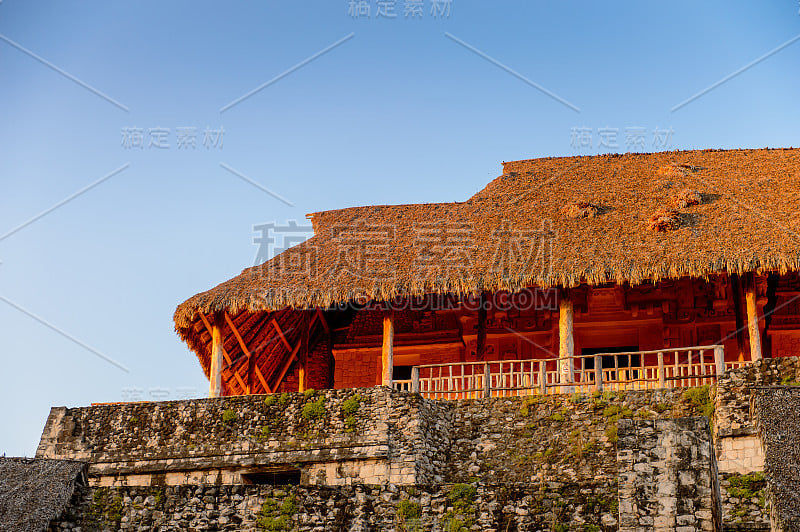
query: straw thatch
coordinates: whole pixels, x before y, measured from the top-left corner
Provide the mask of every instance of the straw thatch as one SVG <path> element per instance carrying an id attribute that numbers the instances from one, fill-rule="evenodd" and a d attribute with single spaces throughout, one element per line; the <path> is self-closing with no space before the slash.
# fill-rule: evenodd
<path id="1" fill-rule="evenodd" d="M 662 232 L 671 231 L 680 228 L 680 214 L 675 210 L 667 209 L 665 210 L 660 210 L 652 215 L 648 223 L 648 227 L 653 231 Z"/>
<path id="2" fill-rule="evenodd" d="M 580 201 L 576 202 L 570 203 L 560 210 L 561 214 L 569 218 L 575 219 L 584 218 L 595 218 L 600 212 L 599 207 L 588 202 L 584 201 Z"/>
<path id="3" fill-rule="evenodd" d="M 504 173 L 467 201 L 456 203 L 358 207 L 310 214 L 316 235 L 260 266 L 248 268 L 238 276 L 179 305 L 174 315 L 176 330 L 188 342 L 200 313 L 273 311 L 285 308 L 328 307 L 342 302 L 363 299 L 381 300 L 433 292 L 469 293 L 484 290 L 517 290 L 527 286 L 574 286 L 580 283 L 630 282 L 705 275 L 722 271 L 737 272 L 798 269 L 800 259 L 800 149 L 712 150 L 536 159 L 504 163 Z M 690 207 L 691 213 L 681 214 L 682 223 L 669 232 L 648 230 L 650 216 L 670 206 L 679 190 L 691 190 L 708 199 Z M 572 218 L 561 213 L 564 206 L 581 202 L 603 206 L 603 216 Z"/>
<path id="4" fill-rule="evenodd" d="M 17 458 L 0 458 L 0 529 L 18 532 L 29 532 L 46 530 L 50 521 L 59 517 L 74 493 L 77 482 L 85 482 L 86 463 L 61 460 Z"/>
<path id="5" fill-rule="evenodd" d="M 699 205 L 703 200 L 702 194 L 695 190 L 685 189 L 676 194 L 674 201 L 677 208 L 685 208 L 696 205 Z"/>

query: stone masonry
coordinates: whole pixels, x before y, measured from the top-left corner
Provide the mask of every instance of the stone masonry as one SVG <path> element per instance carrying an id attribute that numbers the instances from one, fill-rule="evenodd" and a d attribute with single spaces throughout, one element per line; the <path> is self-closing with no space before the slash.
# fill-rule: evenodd
<path id="1" fill-rule="evenodd" d="M 720 504 L 714 453 L 708 420 L 705 416 L 691 418 L 648 420 L 620 420 L 617 451 L 619 470 L 619 530 L 627 532 L 639 531 L 672 530 L 681 532 L 722 530 Z"/>

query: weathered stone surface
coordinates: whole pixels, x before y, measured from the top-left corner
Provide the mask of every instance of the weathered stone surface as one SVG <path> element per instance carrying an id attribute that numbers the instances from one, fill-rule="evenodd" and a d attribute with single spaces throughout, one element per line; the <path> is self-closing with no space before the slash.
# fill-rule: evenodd
<path id="1" fill-rule="evenodd" d="M 358 485 L 338 487 L 260 486 L 193 486 L 88 488 L 77 494 L 60 520 L 51 523 L 50 530 L 152 530 L 167 531 L 190 530 L 216 530 L 379 531 L 443 530 L 526 531 L 562 529 L 579 523 L 583 530 L 616 531 L 616 487 L 610 484 L 562 485 L 556 489 L 545 486 L 513 486 L 451 485 L 400 487 Z"/>
<path id="2" fill-rule="evenodd" d="M 644 531 L 671 530 L 689 532 L 704 530 L 722 530 L 721 509 L 718 494 L 715 458 L 708 419 L 704 417 L 649 420 L 619 420 L 618 462 L 619 470 L 620 531 Z"/>
<path id="3" fill-rule="evenodd" d="M 53 408 L 36 456 L 88 461 L 91 487 L 57 526 L 133 530 L 253 530 L 263 505 L 271 498 L 279 507 L 291 492 L 297 508 L 290 522 L 298 530 L 414 530 L 413 514 L 419 513 L 421 530 L 460 529 L 455 520 L 473 530 L 565 530 L 561 525 L 580 530 L 713 530 L 721 508 L 707 501 L 715 498 L 714 454 L 706 418 L 680 419 L 709 411 L 706 390 L 695 390 L 694 398 L 683 389 L 578 395 L 540 396 L 453 401 L 434 401 L 382 387 L 155 403 L 134 403 L 70 409 Z M 749 382 L 777 383 L 799 373 L 798 358 L 787 361 L 767 361 L 726 374 L 712 391 L 717 450 L 728 468 L 739 467 L 738 476 L 725 469 L 720 476 L 721 507 L 728 529 L 763 529 L 768 511 L 760 492 L 744 500 L 736 483 L 763 463 L 761 444 L 748 408 L 740 404 L 750 398 Z M 296 486 L 244 485 L 253 473 L 300 471 Z M 468 495 L 469 503 L 454 501 L 452 491 Z"/>
<path id="4" fill-rule="evenodd" d="M 783 532 L 788 531 L 795 532 L 800 530 L 800 386 L 780 386 L 782 387 L 756 388 L 752 389 L 752 409 L 754 421 L 761 436 L 765 454 L 764 475 L 767 482 L 766 493 L 768 503 L 771 507 L 771 520 L 772 530 Z"/>

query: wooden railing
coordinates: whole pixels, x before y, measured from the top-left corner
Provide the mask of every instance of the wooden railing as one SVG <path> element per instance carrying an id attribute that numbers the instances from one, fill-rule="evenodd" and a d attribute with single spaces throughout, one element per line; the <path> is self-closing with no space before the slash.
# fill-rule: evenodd
<path id="1" fill-rule="evenodd" d="M 429 398 L 452 399 L 540 394 L 579 393 L 607 390 L 630 390 L 696 386 L 713 383 L 725 370 L 740 367 L 748 362 L 724 362 L 724 349 L 720 344 L 672 349 L 584 355 L 560 359 L 543 359 L 472 362 L 413 366 L 411 380 L 393 381 L 395 389 L 417 393 Z"/>

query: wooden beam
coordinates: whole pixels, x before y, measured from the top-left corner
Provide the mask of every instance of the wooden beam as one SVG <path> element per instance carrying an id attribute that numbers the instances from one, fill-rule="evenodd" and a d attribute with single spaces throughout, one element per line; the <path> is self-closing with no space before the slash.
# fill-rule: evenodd
<path id="1" fill-rule="evenodd" d="M 224 312 L 225 319 L 231 330 L 238 342 L 240 347 L 247 358 L 247 384 L 244 386 L 246 395 L 251 393 L 252 379 L 252 359 L 251 354 L 232 320 L 227 312 Z M 238 378 L 238 373 L 236 373 L 236 374 Z"/>
<path id="2" fill-rule="evenodd" d="M 291 352 L 290 356 L 285 363 L 279 375 L 276 383 L 273 388 L 273 390 L 277 390 L 280 385 L 292 362 L 297 359 L 297 352 L 301 346 L 299 341 L 295 349 Z"/>
<path id="3" fill-rule="evenodd" d="M 750 344 L 750 361 L 762 360 L 761 337 L 759 323 L 759 316 L 757 304 L 756 284 L 754 274 L 750 273 L 747 276 L 746 303 Z"/>
<path id="4" fill-rule="evenodd" d="M 302 343 L 302 347 L 299 352 L 298 367 L 298 391 L 303 393 L 306 389 L 306 369 L 308 356 L 310 336 L 309 332 L 310 326 L 310 321 L 308 318 L 308 314 L 306 311 L 302 311 L 302 322 L 300 334 L 300 342 Z"/>
<path id="5" fill-rule="evenodd" d="M 569 291 L 565 289 L 562 291 L 559 303 L 559 383 L 572 383 L 574 380 L 574 365 L 573 361 L 574 351 L 574 339 L 573 332 L 574 314 L 573 303 Z"/>
<path id="6" fill-rule="evenodd" d="M 732 273 L 729 275 L 731 286 L 731 290 L 733 302 L 735 323 L 735 332 L 738 350 L 738 361 L 744 361 L 744 355 L 746 348 L 745 325 L 742 310 L 742 287 L 741 280 L 738 274 Z"/>
<path id="7" fill-rule="evenodd" d="M 200 316 L 209 333 L 212 337 L 212 345 L 213 343 L 213 327 L 203 313 L 199 313 L 199 317 Z M 222 345 L 222 353 L 226 361 L 230 366 L 231 362 L 231 359 L 227 352 Z"/>
<path id="8" fill-rule="evenodd" d="M 243 391 L 243 394 L 249 394 L 249 392 L 248 388 L 246 384 L 241 377 L 238 372 L 234 371 L 234 376 L 239 384 Z"/>
<path id="9" fill-rule="evenodd" d="M 320 308 L 316 306 L 316 310 L 309 326 L 309 328 L 313 326 L 315 322 L 319 319 L 323 326 L 327 334 L 331 333 L 329 326 L 326 321 L 322 312 Z"/>
<path id="10" fill-rule="evenodd" d="M 275 328 L 281 340 L 284 344 L 288 351 L 292 351 L 292 347 L 286 338 L 276 319 L 272 318 L 271 322 Z"/>
<path id="11" fill-rule="evenodd" d="M 385 386 L 392 386 L 393 374 L 393 366 L 394 318 L 393 314 L 389 313 L 384 316 L 383 321 L 383 335 L 381 357 L 381 366 L 382 370 L 381 377 L 381 384 Z"/>
<path id="12" fill-rule="evenodd" d="M 215 325 L 211 329 L 212 340 L 211 351 L 211 366 L 209 376 L 210 381 L 209 390 L 209 397 L 216 398 L 222 396 L 222 354 L 223 352 L 221 330 Z"/>
<path id="13" fill-rule="evenodd" d="M 272 389 L 269 386 L 266 380 L 263 376 L 260 370 L 256 364 L 254 367 L 255 373 L 259 380 L 266 393 L 272 393 Z"/>
<path id="14" fill-rule="evenodd" d="M 218 397 L 222 396 L 222 390 L 224 386 L 222 382 L 222 359 L 226 360 L 228 367 L 232 364 L 230 356 L 224 348 L 221 327 L 217 327 L 217 323 L 223 321 L 218 319 L 214 319 L 214 325 L 212 325 L 203 313 L 199 313 L 201 320 L 207 329 L 212 338 L 211 353 L 210 386 L 209 397 Z M 213 378 L 215 371 L 214 365 L 215 359 L 215 352 L 218 356 L 220 353 L 222 357 L 217 356 L 219 363 L 219 368 L 216 370 L 219 376 L 219 386 L 214 385 Z M 219 387 L 219 395 L 212 395 L 212 389 L 216 390 Z M 215 343 L 215 334 L 218 342 L 218 347 Z M 234 373 L 238 378 L 238 375 L 235 371 Z M 219 351 L 216 350 L 217 346 Z"/>

